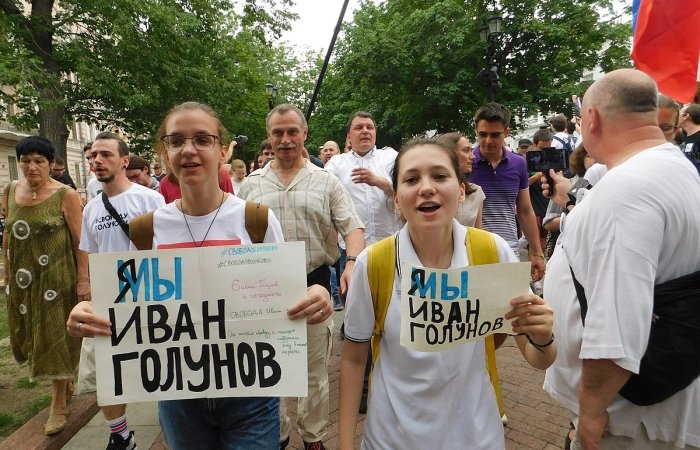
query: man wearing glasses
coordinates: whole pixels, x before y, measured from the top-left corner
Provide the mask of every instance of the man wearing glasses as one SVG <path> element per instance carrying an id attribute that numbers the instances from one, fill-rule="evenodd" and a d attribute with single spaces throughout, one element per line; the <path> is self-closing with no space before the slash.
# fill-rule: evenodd
<path id="1" fill-rule="evenodd" d="M 71 187 L 72 189 L 77 190 L 75 183 L 67 172 L 65 166 L 65 161 L 60 156 L 56 156 L 52 167 L 50 172 L 51 178 Z"/>
<path id="2" fill-rule="evenodd" d="M 518 222 L 529 244 L 529 254 L 532 267 L 531 274 L 533 282 L 539 281 L 543 276 L 545 267 L 544 255 L 541 247 L 536 220 L 529 193 L 529 177 L 525 159 L 508 150 L 504 145 L 505 139 L 509 133 L 510 111 L 503 105 L 492 102 L 481 107 L 475 114 L 475 123 L 479 145 L 474 150 L 475 161 L 470 180 L 482 187 L 485 194 L 482 219 L 484 229 L 499 235 L 507 241 L 514 253 L 518 254 Z"/>
<path id="3" fill-rule="evenodd" d="M 676 133 L 678 128 L 679 114 L 679 104 L 672 99 L 662 94 L 659 94 L 658 99 L 658 110 L 657 119 L 659 127 L 663 133 L 667 142 L 675 142 Z"/>
<path id="4" fill-rule="evenodd" d="M 155 178 L 150 176 L 148 162 L 142 157 L 138 155 L 132 155 L 130 159 L 129 164 L 126 169 L 126 176 L 129 181 L 136 183 L 158 192 L 160 183 Z"/>

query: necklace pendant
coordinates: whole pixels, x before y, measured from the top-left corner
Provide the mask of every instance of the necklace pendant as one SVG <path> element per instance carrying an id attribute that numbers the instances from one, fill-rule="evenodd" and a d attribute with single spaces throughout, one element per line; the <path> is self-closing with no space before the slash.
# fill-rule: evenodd
<path id="1" fill-rule="evenodd" d="M 32 200 L 36 200 L 37 196 L 37 195 L 36 191 L 33 191 L 31 196 Z"/>

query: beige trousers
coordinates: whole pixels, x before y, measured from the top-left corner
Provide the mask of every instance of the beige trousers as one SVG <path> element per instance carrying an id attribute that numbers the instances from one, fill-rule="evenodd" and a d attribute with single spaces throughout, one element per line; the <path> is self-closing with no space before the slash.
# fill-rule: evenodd
<path id="1" fill-rule="evenodd" d="M 296 422 L 301 436 L 304 442 L 313 442 L 322 440 L 326 433 L 326 429 L 329 422 L 329 395 L 328 366 L 332 345 L 333 320 L 330 318 L 323 323 L 315 325 L 307 325 L 308 390 L 308 396 L 298 398 L 297 409 L 297 418 Z M 281 398 L 280 416 L 281 424 L 280 442 L 284 441 L 289 435 L 292 427 L 291 420 L 287 412 L 288 398 Z"/>

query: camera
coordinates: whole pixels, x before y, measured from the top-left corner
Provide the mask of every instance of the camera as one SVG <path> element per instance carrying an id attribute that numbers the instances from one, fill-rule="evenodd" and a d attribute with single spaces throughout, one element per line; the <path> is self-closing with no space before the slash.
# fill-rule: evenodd
<path id="1" fill-rule="evenodd" d="M 554 194 L 554 184 L 550 174 L 550 168 L 556 172 L 565 171 L 568 167 L 568 162 L 565 149 L 558 149 L 554 147 L 548 147 L 543 149 L 531 150 L 526 153 L 528 171 L 533 172 L 541 172 L 547 179 L 549 186 L 549 198 Z"/>
<path id="2" fill-rule="evenodd" d="M 544 174 L 548 174 L 550 169 L 554 169 L 557 172 L 562 171 L 568 168 L 568 162 L 566 158 L 565 149 L 558 149 L 554 147 L 548 147 L 546 148 L 529 150 L 526 154 L 527 165 L 530 172 L 541 172 Z"/>

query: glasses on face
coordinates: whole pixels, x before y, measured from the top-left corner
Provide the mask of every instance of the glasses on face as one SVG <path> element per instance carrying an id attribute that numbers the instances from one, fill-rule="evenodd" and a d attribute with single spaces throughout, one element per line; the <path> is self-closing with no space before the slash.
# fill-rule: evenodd
<path id="1" fill-rule="evenodd" d="M 485 139 L 489 137 L 493 139 L 497 139 L 501 137 L 504 133 L 505 132 L 499 131 L 492 132 L 478 131 L 477 134 L 479 138 Z"/>
<path id="2" fill-rule="evenodd" d="M 211 150 L 215 147 L 218 136 L 207 134 L 198 134 L 191 137 L 186 137 L 178 135 L 166 135 L 161 138 L 168 151 L 173 152 L 181 152 L 185 146 L 188 140 L 189 140 L 197 151 L 206 151 Z"/>
<path id="3" fill-rule="evenodd" d="M 663 132 L 668 132 L 673 130 L 677 127 L 671 124 L 660 124 L 659 127 Z"/>

